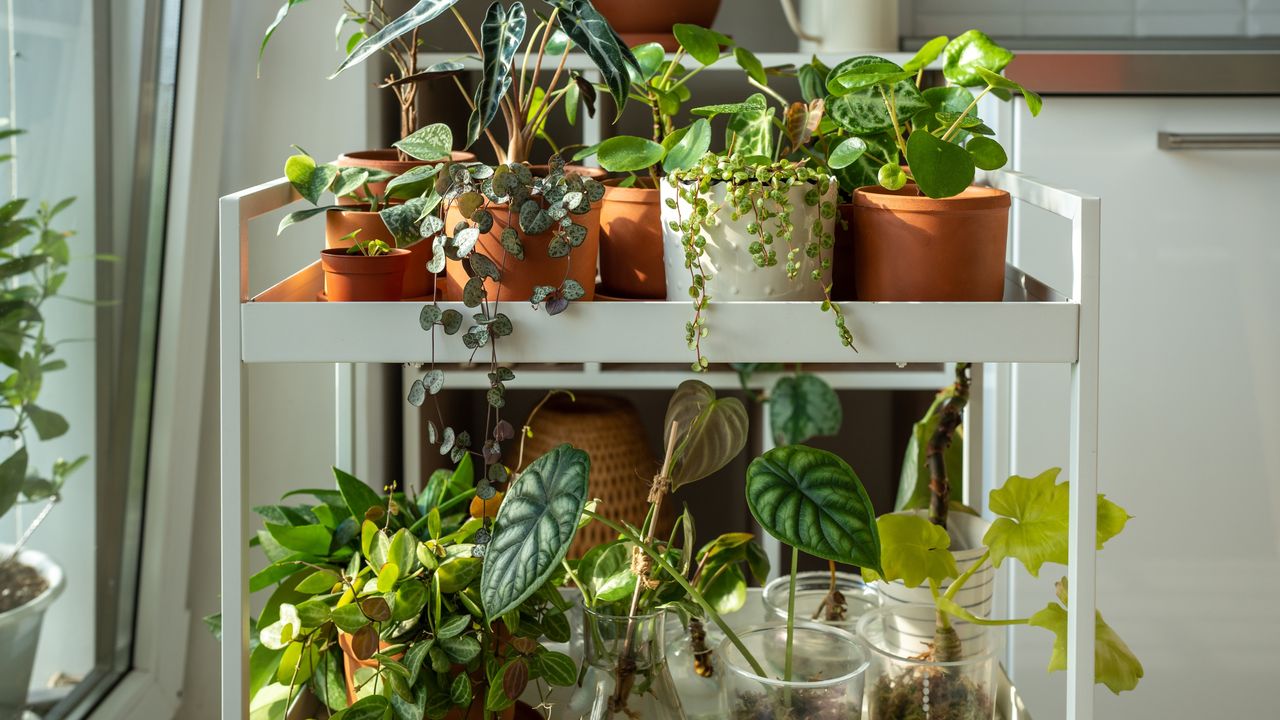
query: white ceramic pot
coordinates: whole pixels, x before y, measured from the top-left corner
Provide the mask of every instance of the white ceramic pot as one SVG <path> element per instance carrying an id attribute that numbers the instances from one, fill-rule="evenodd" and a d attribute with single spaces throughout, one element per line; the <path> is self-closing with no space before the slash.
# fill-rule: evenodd
<path id="1" fill-rule="evenodd" d="M 753 217 L 745 216 L 733 221 L 729 208 L 724 203 L 727 186 L 716 183 L 708 193 L 712 205 L 720 209 L 713 224 L 703 232 L 707 241 L 701 261 L 702 270 L 711 277 L 708 291 L 713 303 L 717 301 L 820 301 L 824 299 L 822 287 L 810 277 L 819 262 L 804 255 L 803 248 L 813 239 L 814 222 L 821 217 L 820 209 L 823 202 L 834 203 L 838 186 L 833 179 L 827 193 L 816 206 L 807 206 L 803 198 L 812 185 L 798 185 L 789 190 L 794 246 L 800 248 L 801 271 L 794 280 L 788 278 L 785 270 L 787 245 L 779 239 L 774 242 L 779 263 L 769 267 L 757 267 L 748 248 L 758 237 L 746 231 Z M 690 300 L 691 272 L 684 265 L 685 254 L 680 233 L 671 229 L 671 223 L 690 216 L 691 208 L 668 182 L 664 182 L 661 189 L 665 269 L 668 301 L 686 301 Z M 835 216 L 821 221 L 823 232 L 834 233 Z M 823 285 L 830 285 L 830 269 L 823 274 Z M 669 199 L 676 199 L 676 208 L 668 206 Z M 767 227 L 772 228 L 774 221 L 767 221 Z"/>
<path id="2" fill-rule="evenodd" d="M 43 617 L 47 608 L 63 591 L 65 584 L 62 569 L 51 559 L 42 553 L 25 549 L 18 557 L 19 561 L 36 569 L 48 583 L 48 588 L 38 597 L 24 605 L 0 614 L 0 656 L 3 660 L 4 673 L 0 673 L 0 720 L 21 719 L 25 706 Z M 12 551 L 12 545 L 0 545 L 0 558 L 7 558 Z"/>
<path id="3" fill-rule="evenodd" d="M 895 52 L 900 49 L 899 26 L 899 4 L 897 0 L 800 0 L 798 14 L 793 0 L 780 0 L 793 31 L 801 41 L 799 48 L 802 52 L 850 53 Z"/>
<path id="4" fill-rule="evenodd" d="M 952 538 L 952 550 L 959 572 L 963 573 L 975 564 L 987 550 L 981 541 L 991 525 L 980 517 L 958 512 L 950 512 L 948 518 L 949 531 Z M 957 593 L 955 601 L 977 617 L 989 617 L 992 610 L 996 570 L 988 563 L 973 575 Z M 880 595 L 885 606 L 909 604 L 933 605 L 932 592 L 927 585 L 909 589 L 900 581 L 888 582 L 878 581 L 873 584 Z M 907 616 L 899 616 L 894 619 L 895 628 L 902 634 L 899 647 L 913 647 L 916 641 L 931 641 L 933 637 L 933 620 L 917 622 Z M 982 629 L 969 623 L 957 622 L 953 624 L 962 641 L 976 639 L 981 635 Z M 927 510 L 913 510 L 902 513 L 927 517 Z M 951 581 L 941 583 L 940 589 L 944 591 L 950 587 Z"/>

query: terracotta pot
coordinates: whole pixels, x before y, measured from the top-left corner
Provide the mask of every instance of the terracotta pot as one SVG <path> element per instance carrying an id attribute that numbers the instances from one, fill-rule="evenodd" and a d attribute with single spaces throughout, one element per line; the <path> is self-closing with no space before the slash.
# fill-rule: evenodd
<path id="1" fill-rule="evenodd" d="M 326 249 L 348 249 L 355 243 L 353 239 L 345 239 L 353 230 L 360 229 L 358 239 L 364 243 L 372 239 L 379 239 L 396 248 L 396 243 L 378 213 L 358 211 L 332 210 L 326 212 Z M 432 256 L 432 238 L 427 238 L 405 248 L 410 254 L 401 290 L 401 299 L 422 298 L 431 294 L 435 277 L 427 271 L 426 266 Z"/>
<path id="2" fill-rule="evenodd" d="M 355 672 L 361 668 L 376 668 L 379 664 L 376 659 L 360 660 L 351 649 L 351 634 L 339 632 L 339 645 L 342 650 L 344 659 L 344 678 L 348 703 L 354 703 L 357 698 L 354 680 Z M 482 720 L 484 716 L 484 694 L 477 694 L 471 707 L 465 712 L 455 708 L 445 715 L 445 720 Z M 497 717 L 503 720 L 511 720 L 515 718 L 538 717 L 535 713 L 530 717 L 531 710 L 521 702 L 516 705 L 498 713 Z M 393 656 L 393 660 L 399 660 L 404 654 Z M 388 647 L 388 643 L 380 642 L 382 648 Z"/>
<path id="3" fill-rule="evenodd" d="M 339 302 L 400 301 L 405 271 L 410 255 L 409 250 L 393 249 L 389 254 L 372 257 L 348 254 L 346 249 L 335 248 L 322 251 L 321 262 L 325 277 L 324 281 L 325 293 L 329 301 Z"/>
<path id="4" fill-rule="evenodd" d="M 596 0 L 593 4 L 606 18 L 627 44 L 633 46 L 650 42 L 660 42 L 667 51 L 675 51 L 678 45 L 671 31 L 673 24 L 687 23 L 709 28 L 714 21 L 722 0 L 688 0 L 644 3 L 633 0 Z"/>
<path id="5" fill-rule="evenodd" d="M 600 512 L 611 520 L 628 522 L 637 527 L 642 525 L 649 508 L 648 499 L 649 484 L 659 467 L 659 461 L 649 444 L 645 428 L 636 407 L 624 397 L 579 392 L 575 401 L 561 395 L 550 399 L 531 421 L 525 456 L 529 463 L 565 442 L 586 452 L 591 458 L 590 491 L 592 497 L 601 499 Z M 617 535 L 597 522 L 579 529 L 568 555 L 578 559 L 594 546 L 615 540 Z M 658 523 L 658 536 L 667 537 L 674 522 L 677 502 L 665 502 Z"/>
<path id="6" fill-rule="evenodd" d="M 644 179 L 631 188 L 616 187 L 619 181 L 608 181 L 601 209 L 600 230 L 600 274 L 602 287 L 615 297 L 643 299 L 664 299 L 666 295 L 660 191 L 650 179 Z"/>
<path id="7" fill-rule="evenodd" d="M 530 298 L 536 285 L 559 285 L 565 275 L 581 284 L 586 294 L 581 300 L 594 301 L 600 239 L 600 224 L 601 204 L 597 203 L 587 214 L 572 216 L 576 222 L 587 227 L 587 235 L 581 246 L 574 248 L 568 257 L 551 258 L 546 253 L 553 236 L 551 231 L 530 237 L 519 230 L 515 213 L 509 213 L 506 205 L 487 205 L 495 218 L 491 231 L 480 236 L 477 245 L 478 250 L 499 264 L 502 269 L 501 283 L 486 278 L 486 290 L 491 301 L 524 301 Z M 509 220 L 519 233 L 524 247 L 524 260 L 509 258 L 503 263 L 505 252 L 501 246 L 500 237 Z M 461 288 L 469 278 L 461 262 L 448 262 L 446 270 L 450 298 L 461 298 Z M 457 208 L 451 208 L 446 218 L 446 228 L 452 228 L 463 219 Z"/>
<path id="8" fill-rule="evenodd" d="M 336 163 L 339 167 L 361 167 L 381 170 L 398 175 L 419 166 L 441 164 L 446 161 L 424 161 L 413 159 L 400 161 L 398 151 L 393 148 L 351 152 L 340 155 Z M 473 162 L 478 158 L 473 153 L 462 151 L 453 151 L 448 162 Z M 380 183 L 370 183 L 370 190 L 376 195 L 383 195 L 387 182 Z M 358 200 L 354 198 L 339 199 L 339 204 L 357 204 Z M 401 202 L 404 200 L 394 200 L 391 202 Z"/>
<path id="9" fill-rule="evenodd" d="M 1005 191 L 973 185 L 953 198 L 935 199 L 918 194 L 913 184 L 894 192 L 875 185 L 855 190 L 852 230 L 854 234 L 853 259 L 859 301 L 930 301 L 934 302 L 1001 301 L 1003 297 L 1006 247 L 1010 197 Z"/>

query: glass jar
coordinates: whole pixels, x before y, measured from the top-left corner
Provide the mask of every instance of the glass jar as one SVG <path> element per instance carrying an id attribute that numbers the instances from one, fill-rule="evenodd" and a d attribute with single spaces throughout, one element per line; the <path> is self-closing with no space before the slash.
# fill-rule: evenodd
<path id="1" fill-rule="evenodd" d="M 731 720 L 757 720 L 761 718 L 801 718 L 805 720 L 846 720 L 859 717 L 864 690 L 864 674 L 868 665 L 868 654 L 852 634 L 834 626 L 803 622 L 795 626 L 791 652 L 792 670 L 789 682 L 785 679 L 787 640 L 786 624 L 774 623 L 739 634 L 742 642 L 764 671 L 764 676 L 760 675 L 737 647 L 727 640 L 720 646 L 719 653 L 725 667 L 721 697 L 721 717 Z"/>
<path id="2" fill-rule="evenodd" d="M 687 720 L 719 720 L 721 716 L 720 702 L 721 680 L 724 674 L 723 663 L 718 657 L 719 647 L 725 636 L 715 623 L 691 617 L 687 626 L 669 620 L 667 624 L 673 632 L 668 636 L 667 653 L 669 669 Z"/>
<path id="3" fill-rule="evenodd" d="M 937 611 L 933 605 L 908 604 L 888 606 L 867 613 L 858 623 L 858 637 L 872 654 L 867 675 L 864 720 L 993 720 L 995 716 L 996 684 L 995 633 L 993 628 L 952 621 L 964 630 L 958 659 L 939 661 L 932 657 L 934 637 L 920 630 L 935 626 Z"/>
<path id="4" fill-rule="evenodd" d="M 665 612 L 632 616 L 617 616 L 600 614 L 584 607 L 585 629 L 583 642 L 586 673 L 581 687 L 571 703 L 571 716 L 597 720 L 633 720 L 637 718 L 661 718 L 665 720 L 685 720 L 685 716 L 669 672 L 665 654 Z M 621 683 L 624 692 L 618 692 Z"/>
<path id="5" fill-rule="evenodd" d="M 865 583 L 859 575 L 845 572 L 835 572 L 835 589 L 839 595 L 837 609 L 833 610 L 826 601 L 831 592 L 831 573 L 827 571 L 807 571 L 796 574 L 796 590 L 795 609 L 797 622 L 815 622 L 834 625 L 854 634 L 859 617 L 882 605 L 882 597 L 873 587 Z M 765 610 L 765 622 L 785 622 L 787 617 L 790 576 L 786 575 L 775 579 L 767 584 L 761 594 Z"/>

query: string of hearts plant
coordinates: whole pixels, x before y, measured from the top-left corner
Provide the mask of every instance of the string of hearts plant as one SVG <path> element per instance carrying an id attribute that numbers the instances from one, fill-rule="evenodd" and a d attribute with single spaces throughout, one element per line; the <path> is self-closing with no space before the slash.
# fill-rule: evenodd
<path id="1" fill-rule="evenodd" d="M 565 171 L 563 160 L 553 155 L 546 176 L 535 176 L 526 164 L 490 166 L 478 163 L 453 163 L 423 204 L 416 231 L 423 237 L 432 237 L 433 251 L 427 270 L 439 274 L 448 262 L 461 263 L 469 278 L 462 289 L 461 302 L 473 311 L 469 322 L 458 309 L 441 307 L 438 292 L 420 314 L 420 327 L 431 336 L 431 361 L 425 374 L 411 384 L 408 402 L 418 408 L 444 388 L 445 372 L 436 359 L 437 328 L 449 337 L 461 332 L 461 342 L 474 358 L 485 351 L 490 386 L 486 394 L 487 410 L 480 452 L 484 467 L 476 494 L 487 500 L 497 492 L 495 485 L 505 482 L 511 473 L 503 463 L 503 444 L 516 436 L 514 427 L 501 416 L 506 403 L 506 384 L 516 378 L 514 370 L 499 361 L 498 342 L 516 331 L 511 318 L 502 311 L 501 280 L 512 264 L 524 261 L 526 250 L 523 237 L 552 233 L 544 251 L 551 258 L 566 258 L 564 276 L 547 279 L 556 284 L 536 286 L 530 301 L 555 316 L 585 294 L 584 288 L 569 276 L 573 250 L 583 244 L 588 229 L 577 220 L 603 197 L 604 187 L 594 180 Z M 471 433 L 451 427 L 445 421 L 438 402 L 433 402 L 436 418 L 427 422 L 428 441 L 456 462 L 472 449 Z M 482 237 L 500 227 L 500 252 L 491 258 L 479 246 Z M 453 227 L 446 227 L 446 218 L 459 217 Z"/>

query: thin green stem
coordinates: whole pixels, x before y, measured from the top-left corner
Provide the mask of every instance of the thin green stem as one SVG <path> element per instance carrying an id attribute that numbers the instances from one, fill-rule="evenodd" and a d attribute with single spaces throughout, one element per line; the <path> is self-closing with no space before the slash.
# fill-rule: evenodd
<path id="1" fill-rule="evenodd" d="M 660 81 L 660 86 L 665 88 L 667 83 L 670 81 L 673 70 L 677 67 L 685 54 L 685 50 L 682 45 L 677 50 L 673 58 L 668 65 L 667 69 Z"/>
<path id="2" fill-rule="evenodd" d="M 566 560 L 562 559 L 561 563 L 569 578 L 580 591 L 583 596 L 585 606 L 588 608 L 594 608 L 594 599 L 591 597 L 587 588 Z"/>
<path id="3" fill-rule="evenodd" d="M 798 549 L 793 546 L 791 557 L 791 571 L 789 581 L 786 645 L 784 667 L 784 681 L 791 682 L 793 671 L 793 658 L 795 607 L 799 554 Z"/>
<path id="4" fill-rule="evenodd" d="M 903 158 L 905 159 L 907 154 L 905 142 L 903 138 L 901 126 L 897 115 L 896 102 L 896 98 L 893 94 L 893 89 L 890 87 L 890 91 L 887 95 L 883 86 L 877 86 L 890 116 L 894 131 L 896 141 Z"/>
<path id="5" fill-rule="evenodd" d="M 688 581 L 657 552 L 641 542 L 640 538 L 633 533 L 612 521 L 589 510 L 584 510 L 584 514 L 614 531 L 638 547 L 647 555 L 665 572 L 669 574 L 715 623 L 750 665 L 753 671 L 761 678 L 769 677 L 763 668 L 732 629 L 714 609 L 700 592 L 690 585 Z"/>
<path id="6" fill-rule="evenodd" d="M 980 100 L 993 90 L 993 86 L 989 86 L 977 96 L 973 100 L 953 123 L 944 134 L 941 139 L 948 142 L 958 130 L 965 117 L 976 107 Z"/>
<path id="7" fill-rule="evenodd" d="M 987 549 L 981 557 L 968 569 L 958 577 L 948 588 L 943 597 L 949 600 L 953 600 L 960 589 L 984 564 L 990 557 L 990 549 Z"/>

